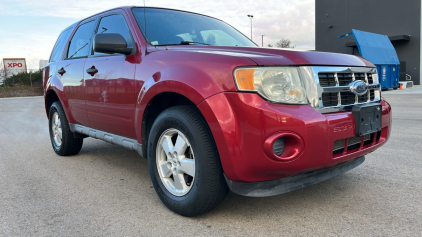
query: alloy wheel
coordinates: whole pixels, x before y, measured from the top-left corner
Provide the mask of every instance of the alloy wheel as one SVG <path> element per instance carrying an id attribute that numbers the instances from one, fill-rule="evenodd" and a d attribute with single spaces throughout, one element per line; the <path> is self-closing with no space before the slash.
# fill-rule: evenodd
<path id="1" fill-rule="evenodd" d="M 190 191 L 192 186 L 193 186 L 195 174 L 195 160 L 192 148 L 187 138 L 183 133 L 176 129 L 168 129 L 162 133 L 158 141 L 156 155 L 156 164 L 160 178 L 165 188 L 171 193 L 176 196 L 184 196 Z"/>
<path id="2" fill-rule="evenodd" d="M 62 130 L 60 118 L 58 113 L 56 112 L 54 112 L 52 121 L 51 126 L 52 131 L 53 135 L 53 140 L 56 146 L 60 147 L 62 144 Z"/>

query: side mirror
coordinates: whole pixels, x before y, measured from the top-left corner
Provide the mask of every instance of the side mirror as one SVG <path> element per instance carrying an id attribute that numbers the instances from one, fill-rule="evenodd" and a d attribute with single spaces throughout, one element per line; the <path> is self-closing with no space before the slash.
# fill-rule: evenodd
<path id="1" fill-rule="evenodd" d="M 113 54 L 114 53 L 118 53 L 128 55 L 132 53 L 133 49 L 134 48 L 129 48 L 127 47 L 127 43 L 125 39 L 121 34 L 115 33 L 102 33 L 100 34 L 96 34 L 94 37 L 93 44 L 93 48 L 94 52 Z"/>

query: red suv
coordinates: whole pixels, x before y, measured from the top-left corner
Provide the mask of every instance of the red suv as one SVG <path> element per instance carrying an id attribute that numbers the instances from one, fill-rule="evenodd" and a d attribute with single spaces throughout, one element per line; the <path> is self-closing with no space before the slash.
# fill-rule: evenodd
<path id="1" fill-rule="evenodd" d="M 147 159 L 152 182 L 159 197 L 168 208 L 181 215 L 192 216 L 206 212 L 217 206 L 230 190 L 240 195 L 260 197 L 280 194 L 317 183 L 347 171 L 361 164 L 365 155 L 375 150 L 387 141 L 391 128 L 391 107 L 382 97 L 376 69 L 373 64 L 360 57 L 332 53 L 261 48 L 241 33 L 221 20 L 195 13 L 159 8 L 121 7 L 100 13 L 73 24 L 61 33 L 54 47 L 44 73 L 45 106 L 48 118 L 51 141 L 54 151 L 59 155 L 76 155 L 81 149 L 85 137 L 93 137 L 134 150 Z"/>

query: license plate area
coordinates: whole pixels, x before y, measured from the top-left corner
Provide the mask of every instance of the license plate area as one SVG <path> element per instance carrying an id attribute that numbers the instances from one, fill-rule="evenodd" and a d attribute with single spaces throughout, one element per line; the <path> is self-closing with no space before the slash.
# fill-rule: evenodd
<path id="1" fill-rule="evenodd" d="M 366 104 L 362 105 L 355 105 L 352 109 L 352 113 L 355 119 L 355 126 L 356 136 L 362 136 L 382 130 L 381 129 L 382 108 L 381 104 Z"/>

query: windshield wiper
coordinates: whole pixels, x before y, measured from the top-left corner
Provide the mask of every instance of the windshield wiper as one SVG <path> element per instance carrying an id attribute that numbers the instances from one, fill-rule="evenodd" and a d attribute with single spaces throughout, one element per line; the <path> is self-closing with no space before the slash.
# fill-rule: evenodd
<path id="1" fill-rule="evenodd" d="M 165 46 L 180 45 L 192 45 L 196 44 L 207 45 L 211 45 L 209 44 L 204 43 L 200 42 L 186 41 L 181 41 L 180 43 L 168 44 L 163 44 L 153 45 L 156 46 Z"/>
<path id="2" fill-rule="evenodd" d="M 199 44 L 206 45 L 210 45 L 210 44 L 198 42 L 188 41 L 181 41 L 181 44 L 184 45 Z"/>

